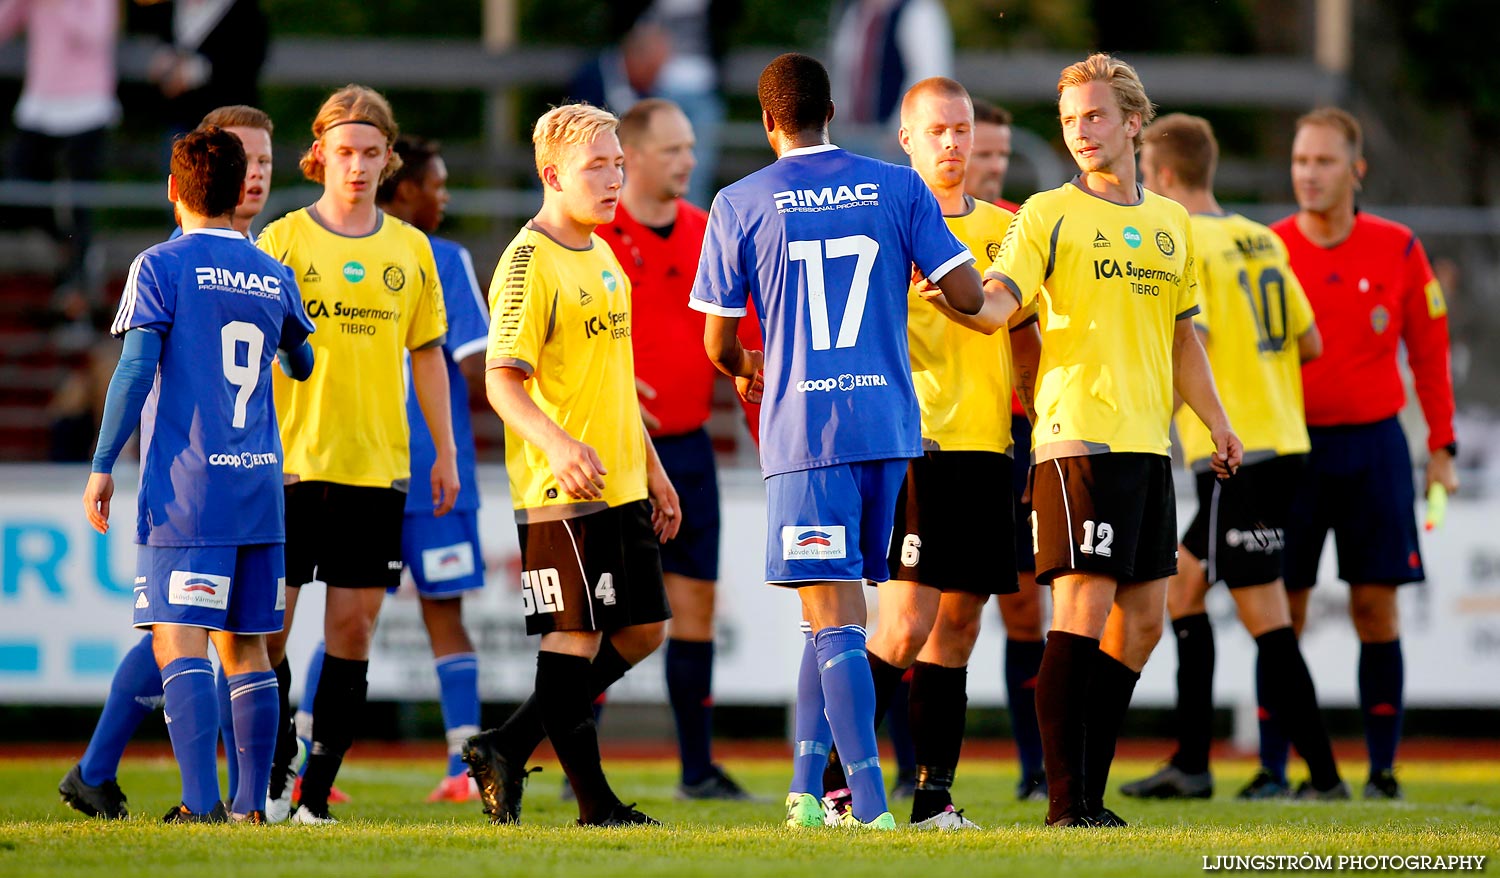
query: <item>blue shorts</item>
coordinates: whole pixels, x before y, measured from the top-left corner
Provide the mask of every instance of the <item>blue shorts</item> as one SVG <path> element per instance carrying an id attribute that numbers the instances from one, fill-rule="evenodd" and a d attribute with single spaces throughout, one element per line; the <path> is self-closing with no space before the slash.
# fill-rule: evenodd
<path id="1" fill-rule="evenodd" d="M 678 494 L 681 508 L 681 527 L 676 537 L 661 546 L 661 562 L 664 573 L 713 582 L 718 579 L 720 532 L 720 503 L 713 446 L 706 430 L 700 429 L 691 433 L 652 439 L 667 474 Z"/>
<path id="2" fill-rule="evenodd" d="M 455 511 L 439 518 L 428 514 L 405 515 L 402 532 L 402 561 L 411 573 L 420 595 L 430 598 L 452 597 L 466 591 L 482 588 L 484 584 L 484 564 L 480 546 L 476 511 Z"/>
<path id="3" fill-rule="evenodd" d="M 908 459 L 888 459 L 829 466 L 774 475 L 766 479 L 768 521 L 766 578 L 769 583 L 790 586 L 831 582 L 886 582 L 889 578 L 887 554 L 895 514 L 897 497 L 908 466 Z"/>
<path id="4" fill-rule="evenodd" d="M 135 585 L 134 626 L 145 629 L 157 624 L 181 625 L 245 635 L 277 633 L 283 629 L 286 585 L 284 544 L 242 545 L 238 546 L 174 547 L 139 546 Z"/>
<path id="5" fill-rule="evenodd" d="M 1301 485 L 1286 525 L 1285 580 L 1288 591 L 1307 589 L 1316 584 L 1319 562 L 1329 529 L 1334 533 L 1339 578 L 1348 583 L 1398 585 L 1425 580 L 1416 525 L 1414 470 L 1407 441 L 1396 417 L 1370 424 L 1332 427 L 1309 427 L 1311 448 Z"/>

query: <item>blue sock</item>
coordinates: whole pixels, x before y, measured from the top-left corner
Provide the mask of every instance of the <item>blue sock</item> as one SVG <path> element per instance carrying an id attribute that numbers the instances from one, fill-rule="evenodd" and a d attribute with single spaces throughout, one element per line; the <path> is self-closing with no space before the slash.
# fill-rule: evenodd
<path id="1" fill-rule="evenodd" d="M 237 799 L 239 771 L 234 729 L 231 693 L 231 684 L 222 665 L 219 669 L 216 684 L 218 703 L 219 736 L 222 741 L 228 769 L 228 800 L 233 802 Z"/>
<path id="2" fill-rule="evenodd" d="M 1036 685 L 1046 641 L 1022 641 L 1008 638 L 1005 645 L 1004 666 L 1008 707 L 1018 754 L 1022 779 L 1043 772 L 1043 754 L 1036 709 Z"/>
<path id="3" fill-rule="evenodd" d="M 236 773 L 242 781 L 231 795 L 233 813 L 244 814 L 265 810 L 267 790 L 280 720 L 279 692 L 275 671 L 268 670 L 241 674 L 221 680 L 224 689 L 231 693 L 232 726 L 238 731 L 225 739 L 239 745 L 228 753 L 232 778 Z"/>
<path id="4" fill-rule="evenodd" d="M 808 793 L 819 797 L 823 795 L 823 772 L 828 760 L 834 737 L 825 712 L 824 695 L 813 637 L 808 624 L 803 622 L 805 645 L 799 672 L 794 722 L 795 728 L 793 774 L 789 793 Z"/>
<path id="5" fill-rule="evenodd" d="M 294 720 L 297 736 L 303 743 L 305 752 L 310 753 L 312 748 L 312 711 L 326 653 L 324 641 L 319 641 L 309 661 L 303 696 L 298 705 Z M 298 769 L 299 777 L 305 772 L 307 764 L 305 760 Z"/>
<path id="6" fill-rule="evenodd" d="M 674 639 L 668 641 L 665 661 L 668 693 L 676 724 L 681 762 L 681 781 L 685 786 L 699 783 L 711 776 L 712 700 L 711 689 L 714 643 Z"/>
<path id="7" fill-rule="evenodd" d="M 182 779 L 182 803 L 194 814 L 207 814 L 220 800 L 216 757 L 217 751 L 218 716 L 214 670 L 207 658 L 185 657 L 174 660 L 161 670 L 165 701 L 164 708 L 170 738 Z"/>
<path id="8" fill-rule="evenodd" d="M 113 677 L 105 705 L 80 765 L 83 782 L 93 787 L 115 778 L 121 758 L 128 742 L 144 718 L 162 704 L 162 677 L 154 656 L 154 640 L 148 632 L 122 659 Z"/>
<path id="9" fill-rule="evenodd" d="M 1283 783 L 1287 783 L 1286 773 L 1289 757 L 1289 740 L 1283 733 L 1278 723 L 1266 704 L 1264 693 L 1270 684 L 1266 677 L 1266 663 L 1258 660 L 1256 666 L 1257 711 L 1259 728 L 1259 742 L 1261 768 Z"/>
<path id="10" fill-rule="evenodd" d="M 1370 776 L 1392 769 L 1400 737 L 1403 714 L 1404 663 L 1400 639 L 1382 643 L 1362 643 L 1359 657 L 1358 676 L 1359 697 L 1369 758 Z"/>
<path id="11" fill-rule="evenodd" d="M 823 629 L 815 635 L 815 646 L 829 724 L 848 779 L 853 798 L 852 811 L 861 822 L 869 823 L 888 809 L 874 726 L 875 691 L 865 647 L 866 635 L 862 626 L 848 625 Z"/>
<path id="12" fill-rule="evenodd" d="M 479 733 L 480 703 L 478 692 L 478 665 L 475 652 L 463 652 L 440 657 L 434 661 L 440 688 L 440 702 L 445 727 L 449 755 L 446 775 L 453 776 L 466 773 L 466 767 L 461 758 L 463 747 L 468 738 Z"/>
<path id="13" fill-rule="evenodd" d="M 916 762 L 915 749 L 910 721 L 910 670 L 908 668 L 891 697 L 891 701 L 884 717 L 886 728 L 897 760 L 898 770 L 903 773 L 914 774 L 916 770 Z"/>

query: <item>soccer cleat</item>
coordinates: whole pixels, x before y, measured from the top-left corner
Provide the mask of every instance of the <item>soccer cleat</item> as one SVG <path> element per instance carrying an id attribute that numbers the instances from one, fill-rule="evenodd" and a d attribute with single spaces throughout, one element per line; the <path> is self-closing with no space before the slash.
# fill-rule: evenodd
<path id="1" fill-rule="evenodd" d="M 568 778 L 565 775 L 562 779 L 559 791 L 559 800 L 564 803 L 571 802 L 576 802 L 577 797 Z"/>
<path id="2" fill-rule="evenodd" d="M 461 758 L 469 767 L 469 774 L 475 780 L 484 812 L 493 824 L 519 823 L 522 797 L 526 780 L 532 772 L 542 771 L 540 767 L 529 769 L 518 769 L 505 758 L 493 744 L 490 733 L 482 733 L 467 739 Z"/>
<path id="3" fill-rule="evenodd" d="M 1187 773 L 1169 763 L 1151 776 L 1122 786 L 1120 792 L 1127 797 L 1154 799 L 1195 798 L 1207 799 L 1212 798 L 1214 787 L 1211 772 Z"/>
<path id="4" fill-rule="evenodd" d="M 329 805 L 348 804 L 351 800 L 350 796 L 335 786 L 331 786 L 329 792 L 328 799 Z M 291 801 L 295 801 L 300 802 L 303 777 L 298 775 L 292 785 Z"/>
<path id="5" fill-rule="evenodd" d="M 687 800 L 755 801 L 755 797 L 742 788 L 737 782 L 730 778 L 721 766 L 715 764 L 710 766 L 710 774 L 700 782 L 690 785 L 684 784 L 678 785 L 677 798 Z"/>
<path id="6" fill-rule="evenodd" d="M 429 795 L 426 799 L 427 803 L 448 802 L 461 803 L 479 799 L 479 793 L 477 783 L 467 773 L 445 777 Z"/>
<path id="7" fill-rule="evenodd" d="M 916 774 L 914 770 L 900 769 L 892 785 L 889 795 L 889 799 L 896 801 L 911 800 L 914 796 L 916 781 Z"/>
<path id="8" fill-rule="evenodd" d="M 197 823 L 214 824 L 225 823 L 229 821 L 229 815 L 221 801 L 216 803 L 210 812 L 203 814 L 195 813 L 189 810 L 185 804 L 176 805 L 164 815 L 162 822 L 167 823 Z"/>
<path id="9" fill-rule="evenodd" d="M 834 827 L 842 825 L 845 816 L 851 813 L 852 803 L 852 792 L 848 788 L 827 792 L 821 797 L 825 826 Z"/>
<path id="10" fill-rule="evenodd" d="M 230 821 L 237 824 L 262 825 L 267 823 L 266 815 L 264 811 L 257 810 L 244 814 L 230 812 L 229 817 Z"/>
<path id="11" fill-rule="evenodd" d="M 1293 793 L 1289 785 L 1284 779 L 1277 778 L 1263 767 L 1257 771 L 1248 784 L 1236 794 L 1236 798 L 1242 800 L 1268 800 L 1289 798 Z"/>
<path id="12" fill-rule="evenodd" d="M 1048 802 L 1048 788 L 1045 773 L 1041 772 L 1034 773 L 1024 776 L 1017 785 L 1016 795 L 1017 801 L 1028 802 Z"/>
<path id="13" fill-rule="evenodd" d="M 1044 824 L 1049 827 L 1064 828 L 1098 828 L 1100 824 L 1092 817 L 1088 815 L 1078 815 L 1054 820 L 1049 816 Z"/>
<path id="14" fill-rule="evenodd" d="M 340 823 L 326 810 L 316 814 L 309 806 L 300 804 L 288 820 L 293 824 L 306 825 L 332 825 Z"/>
<path id="15" fill-rule="evenodd" d="M 1341 780 L 1328 790 L 1317 790 L 1310 781 L 1305 781 L 1299 785 L 1293 798 L 1300 801 L 1347 801 L 1353 797 L 1348 785 Z"/>
<path id="16" fill-rule="evenodd" d="M 660 826 L 660 822 L 648 816 L 636 809 L 634 803 L 626 804 L 617 802 L 603 819 L 586 822 L 580 819 L 576 822 L 581 826 L 591 826 L 609 828 L 639 825 Z"/>
<path id="17" fill-rule="evenodd" d="M 1363 790 L 1363 798 L 1367 800 L 1373 799 L 1382 800 L 1399 800 L 1403 798 L 1402 791 L 1393 769 L 1385 769 L 1370 776 Z"/>
<path id="18" fill-rule="evenodd" d="M 786 825 L 792 828 L 808 828 L 824 826 L 826 823 L 823 805 L 818 798 L 808 793 L 789 793 L 786 799 Z"/>
<path id="19" fill-rule="evenodd" d="M 266 804 L 267 822 L 273 824 L 284 822 L 289 818 L 297 789 L 300 783 L 300 777 L 297 773 L 297 768 L 305 759 L 306 751 L 302 740 L 298 738 L 296 751 L 289 765 L 283 768 L 283 785 L 281 795 L 273 797 L 268 789 Z M 273 763 L 272 772 L 278 771 Z"/>
<path id="20" fill-rule="evenodd" d="M 924 820 L 911 824 L 913 829 L 926 830 L 952 831 L 959 830 L 978 830 L 983 828 L 964 817 L 962 810 L 957 810 L 950 804 L 942 811 Z"/>
<path id="21" fill-rule="evenodd" d="M 851 810 L 844 814 L 839 825 L 844 828 L 863 829 L 877 831 L 889 831 L 898 829 L 898 825 L 893 815 L 890 811 L 883 812 L 873 820 L 866 823 L 859 820 Z"/>
<path id="22" fill-rule="evenodd" d="M 1128 823 L 1122 818 L 1110 809 L 1101 806 L 1099 810 L 1091 815 L 1091 819 L 1096 827 L 1107 828 L 1114 828 L 1127 827 Z"/>
<path id="23" fill-rule="evenodd" d="M 58 789 L 63 802 L 89 817 L 102 817 L 108 819 L 126 819 L 129 815 L 125 805 L 127 798 L 113 778 L 94 787 L 83 782 L 80 765 L 75 765 L 60 783 Z"/>

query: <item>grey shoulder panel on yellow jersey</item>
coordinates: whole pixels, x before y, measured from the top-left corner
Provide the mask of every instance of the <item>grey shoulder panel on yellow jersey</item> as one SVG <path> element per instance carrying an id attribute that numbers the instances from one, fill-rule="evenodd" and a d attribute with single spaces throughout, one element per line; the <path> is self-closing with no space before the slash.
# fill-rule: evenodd
<path id="1" fill-rule="evenodd" d="M 1090 456 L 1112 452 L 1111 448 L 1108 444 L 1083 440 L 1061 440 L 1045 443 L 1037 443 L 1032 455 L 1033 464 L 1059 458 Z"/>
<path id="2" fill-rule="evenodd" d="M 609 509 L 609 504 L 602 500 L 515 509 L 515 519 L 518 524 L 527 524 L 574 519 Z"/>

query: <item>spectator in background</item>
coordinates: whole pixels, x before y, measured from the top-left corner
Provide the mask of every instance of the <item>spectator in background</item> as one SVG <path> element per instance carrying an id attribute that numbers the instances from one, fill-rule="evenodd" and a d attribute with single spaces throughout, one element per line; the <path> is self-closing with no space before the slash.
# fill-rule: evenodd
<path id="1" fill-rule="evenodd" d="M 655 24 L 639 23 L 626 30 L 610 30 L 625 33 L 618 47 L 610 47 L 601 52 L 576 73 L 568 88 L 568 98 L 622 114 L 640 100 L 655 95 L 659 74 L 671 55 L 671 40 L 667 32 Z"/>
<path id="2" fill-rule="evenodd" d="M 906 163 L 896 141 L 894 123 L 901 98 L 916 82 L 935 76 L 953 75 L 953 36 L 947 14 L 940 0 L 839 0 L 834 9 L 829 52 L 832 98 L 845 133 L 841 139 L 845 146 L 875 150 L 876 157 Z M 856 139 L 850 125 L 865 130 Z"/>
<path id="3" fill-rule="evenodd" d="M 136 0 L 143 7 L 142 24 L 167 44 L 152 57 L 148 75 L 165 99 L 166 122 L 172 131 L 189 130 L 210 110 L 225 105 L 259 105 L 258 82 L 269 47 L 269 23 L 256 0 Z"/>
<path id="4" fill-rule="evenodd" d="M 1004 199 L 1001 194 L 1012 154 L 1012 115 L 1008 110 L 980 99 L 974 99 L 975 124 L 973 132 L 974 146 L 966 182 L 967 195 L 993 203 L 1013 213 L 1019 210 L 1019 204 Z"/>
<path id="5" fill-rule="evenodd" d="M 56 178 L 60 169 L 73 182 L 96 181 L 102 174 L 107 129 L 119 119 L 120 108 L 116 96 L 115 48 L 121 20 L 116 0 L 0 0 L 0 44 L 24 30 L 28 36 L 25 81 L 13 115 L 17 130 L 11 172 L 16 179 L 47 182 Z M 59 246 L 62 267 L 57 276 L 57 305 L 69 319 L 83 321 L 95 290 L 84 269 L 91 242 L 90 212 L 76 205 L 66 212 L 67 222 L 59 224 L 50 212 L 37 215 L 34 224 L 47 229 Z"/>

